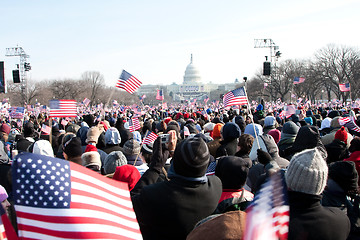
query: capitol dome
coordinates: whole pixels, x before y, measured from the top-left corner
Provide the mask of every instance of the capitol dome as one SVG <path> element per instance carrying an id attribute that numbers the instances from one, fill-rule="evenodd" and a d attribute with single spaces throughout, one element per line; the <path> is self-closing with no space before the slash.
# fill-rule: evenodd
<path id="1" fill-rule="evenodd" d="M 189 84 L 196 83 L 200 83 L 201 81 L 200 73 L 196 66 L 194 66 L 193 62 L 193 58 L 191 53 L 191 58 L 190 63 L 186 68 L 184 77 L 184 81 L 183 84 Z"/>

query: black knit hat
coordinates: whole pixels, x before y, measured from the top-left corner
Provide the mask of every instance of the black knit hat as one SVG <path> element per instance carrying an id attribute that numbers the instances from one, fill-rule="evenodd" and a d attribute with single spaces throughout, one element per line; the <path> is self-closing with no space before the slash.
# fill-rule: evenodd
<path id="1" fill-rule="evenodd" d="M 82 151 L 81 142 L 80 138 L 77 137 L 73 137 L 71 138 L 65 142 L 64 141 L 63 150 L 69 157 L 77 157 L 82 155 Z"/>
<path id="2" fill-rule="evenodd" d="M 339 162 L 334 162 L 329 165 L 329 178 L 330 178 L 336 182 L 346 193 L 350 192 L 354 192 L 357 191 L 358 185 L 358 174 L 355 167 L 355 163 L 350 161 L 341 161 Z"/>
<path id="3" fill-rule="evenodd" d="M 188 177 L 201 177 L 205 175 L 209 161 L 210 154 L 207 145 L 202 138 L 196 136 L 192 138 L 188 138 L 180 143 L 176 148 L 173 158 L 173 164 L 174 170 L 177 174 Z"/>

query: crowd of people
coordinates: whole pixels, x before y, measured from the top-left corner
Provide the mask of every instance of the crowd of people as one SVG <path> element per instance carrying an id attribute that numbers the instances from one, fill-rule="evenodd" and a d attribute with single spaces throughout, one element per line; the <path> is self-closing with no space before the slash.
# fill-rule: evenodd
<path id="1" fill-rule="evenodd" d="M 16 155 L 22 152 L 30 152 L 71 161 L 108 177 L 128 184 L 134 210 L 144 239 L 243 239 L 245 232 L 246 210 L 268 177 L 277 172 L 283 171 L 286 185 L 290 210 L 289 217 L 288 239 L 360 239 L 360 219 L 358 194 L 360 163 L 360 139 L 357 124 L 360 109 L 342 108 L 308 108 L 300 107 L 290 116 L 281 115 L 281 111 L 273 111 L 260 104 L 249 112 L 244 109 L 211 110 L 174 108 L 172 111 L 153 109 L 139 115 L 140 128 L 135 130 L 127 121 L 136 114 L 131 108 L 106 112 L 103 116 L 98 113 L 80 115 L 63 123 L 62 119 L 52 119 L 45 114 L 26 116 L 22 124 L 5 117 L 0 127 L 1 140 L 0 145 L 0 198 L 16 228 L 16 212 L 9 202 L 13 204 L 11 182 L 11 162 Z M 142 143 L 151 131 L 159 136 L 154 142 Z M 51 127 L 51 133 L 42 132 L 44 124 Z"/>

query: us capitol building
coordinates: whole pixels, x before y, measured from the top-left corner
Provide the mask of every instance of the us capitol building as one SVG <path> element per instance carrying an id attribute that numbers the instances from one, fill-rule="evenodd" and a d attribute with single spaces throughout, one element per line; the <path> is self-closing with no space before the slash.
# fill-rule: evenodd
<path id="1" fill-rule="evenodd" d="M 174 84 L 164 86 L 160 85 L 142 85 L 138 91 L 138 95 L 149 94 L 157 93 L 156 92 L 157 89 L 162 89 L 175 101 L 194 100 L 192 99 L 203 100 L 210 96 L 210 92 L 218 90 L 225 93 L 234 89 L 241 84 L 237 79 L 232 83 L 224 84 L 204 83 L 202 82 L 200 73 L 198 69 L 193 62 L 193 57 L 191 53 L 190 63 L 187 65 L 183 79 L 183 83 L 179 85 L 180 84 L 172 83 Z"/>

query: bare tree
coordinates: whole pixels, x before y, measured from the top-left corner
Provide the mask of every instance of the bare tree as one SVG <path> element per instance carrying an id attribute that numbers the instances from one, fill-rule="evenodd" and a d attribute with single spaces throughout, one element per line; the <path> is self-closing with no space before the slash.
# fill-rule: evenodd
<path id="1" fill-rule="evenodd" d="M 315 55 L 324 80 L 323 84 L 327 90 L 329 101 L 332 92 L 340 99 L 341 95 L 345 101 L 349 94 L 340 92 L 338 85 L 340 83 L 345 83 L 349 82 L 351 84 L 353 92 L 351 97 L 354 98 L 358 97 L 360 83 L 358 82 L 360 69 L 359 66 L 360 54 L 358 50 L 350 47 L 341 46 L 339 47 L 332 44 L 317 51 Z"/>
<path id="2" fill-rule="evenodd" d="M 86 86 L 90 91 L 91 92 L 90 97 L 91 102 L 94 103 L 97 101 L 99 92 L 103 87 L 105 84 L 103 75 L 100 74 L 100 72 L 92 71 L 87 71 L 82 74 L 81 79 L 85 81 L 83 82 L 86 83 Z"/>
<path id="3" fill-rule="evenodd" d="M 83 87 L 83 81 L 79 80 L 76 80 L 66 79 L 64 80 L 55 80 L 51 83 L 50 87 L 52 91 L 54 96 L 59 99 L 71 99 L 80 100 L 79 95 L 86 91 Z"/>

